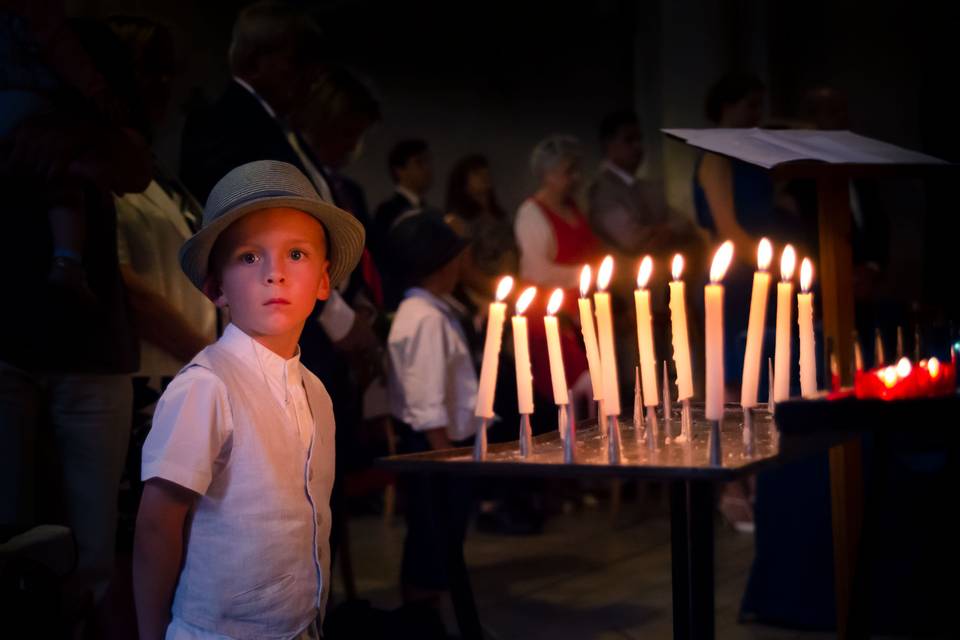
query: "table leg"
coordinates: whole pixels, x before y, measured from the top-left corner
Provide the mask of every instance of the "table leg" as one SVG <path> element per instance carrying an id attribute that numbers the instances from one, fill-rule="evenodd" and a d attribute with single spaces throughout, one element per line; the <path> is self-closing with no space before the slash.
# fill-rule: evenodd
<path id="1" fill-rule="evenodd" d="M 862 631 L 856 624 L 851 626 L 850 613 L 853 608 L 854 582 L 859 552 L 863 512 L 862 454 L 860 440 L 856 440 L 829 449 L 829 457 L 831 484 L 832 521 L 834 552 L 835 592 L 837 611 L 837 632 L 840 639 L 861 637 Z"/>
<path id="2" fill-rule="evenodd" d="M 715 618 L 714 603 L 714 488 L 712 483 L 705 481 L 674 481 L 671 485 L 671 548 L 673 587 L 673 616 L 674 638 L 712 639 L 714 635 Z"/>

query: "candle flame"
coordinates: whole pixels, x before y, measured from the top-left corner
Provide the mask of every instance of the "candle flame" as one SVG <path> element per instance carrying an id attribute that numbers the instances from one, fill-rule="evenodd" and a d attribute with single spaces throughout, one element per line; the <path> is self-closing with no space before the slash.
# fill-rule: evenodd
<path id="1" fill-rule="evenodd" d="M 589 265 L 584 265 L 580 277 L 580 289 L 581 297 L 586 297 L 587 293 L 589 290 L 592 277 L 591 269 Z"/>
<path id="2" fill-rule="evenodd" d="M 909 360 L 905 356 L 898 361 L 896 368 L 896 374 L 901 378 L 906 378 L 910 373 L 912 366 Z"/>
<path id="3" fill-rule="evenodd" d="M 517 315 L 522 315 L 530 305 L 537 292 L 536 287 L 531 286 L 524 290 L 516 302 L 516 311 Z"/>
<path id="4" fill-rule="evenodd" d="M 800 277 L 801 290 L 805 293 L 809 292 L 813 276 L 813 268 L 811 260 L 805 257 L 801 262 Z"/>
<path id="5" fill-rule="evenodd" d="M 598 272 L 596 285 L 598 290 L 602 291 L 606 289 L 612 276 L 613 266 L 613 257 L 609 255 L 603 259 Z"/>
<path id="6" fill-rule="evenodd" d="M 935 357 L 931 357 L 927 364 L 927 369 L 932 380 L 938 377 L 940 370 L 940 365 L 939 360 Z"/>
<path id="7" fill-rule="evenodd" d="M 496 300 L 499 302 L 503 301 L 512 290 L 514 282 L 512 277 L 508 275 L 502 278 L 497 286 L 496 295 Z"/>
<path id="8" fill-rule="evenodd" d="M 637 283 L 639 289 L 644 289 L 649 281 L 651 274 L 652 274 L 653 264 L 651 256 L 647 255 L 642 260 L 638 272 Z"/>
<path id="9" fill-rule="evenodd" d="M 796 264 L 796 254 L 794 248 L 789 244 L 784 247 L 781 257 L 781 276 L 783 281 L 788 281 L 792 279 Z"/>
<path id="10" fill-rule="evenodd" d="M 674 280 L 680 280 L 684 266 L 684 260 L 682 255 L 678 253 L 673 257 L 672 264 L 672 275 Z"/>
<path id="11" fill-rule="evenodd" d="M 562 304 L 563 298 L 563 290 L 560 288 L 556 288 L 553 292 L 548 302 L 547 313 L 552 316 L 556 314 Z"/>
<path id="12" fill-rule="evenodd" d="M 714 256 L 710 271 L 710 279 L 712 284 L 718 284 L 723 278 L 728 267 L 732 259 L 734 247 L 732 241 L 727 240 L 717 250 Z"/>
<path id="13" fill-rule="evenodd" d="M 761 271 L 766 271 L 771 263 L 773 254 L 773 250 L 771 242 L 766 238 L 762 238 L 759 243 L 758 248 L 758 269 Z"/>
<path id="14" fill-rule="evenodd" d="M 887 388 L 891 388 L 897 383 L 897 372 L 893 366 L 889 366 L 876 373 Z"/>

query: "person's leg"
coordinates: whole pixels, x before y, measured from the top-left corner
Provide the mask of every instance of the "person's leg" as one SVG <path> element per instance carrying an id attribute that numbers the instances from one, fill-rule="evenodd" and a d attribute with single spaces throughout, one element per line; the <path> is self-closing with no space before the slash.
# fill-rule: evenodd
<path id="1" fill-rule="evenodd" d="M 78 586 L 92 589 L 95 602 L 102 599 L 107 590 L 113 569 L 119 482 L 127 450 L 132 406 L 132 388 L 130 376 L 123 375 L 50 375 L 49 379 L 51 422 L 61 455 L 68 523 L 76 536 L 79 557 L 77 575 Z"/>
<path id="2" fill-rule="evenodd" d="M 35 520 L 34 498 L 35 482 L 35 442 L 40 420 L 40 411 L 42 387 L 40 381 L 26 372 L 0 361 L 0 528 L 17 528 L 33 525 Z"/>

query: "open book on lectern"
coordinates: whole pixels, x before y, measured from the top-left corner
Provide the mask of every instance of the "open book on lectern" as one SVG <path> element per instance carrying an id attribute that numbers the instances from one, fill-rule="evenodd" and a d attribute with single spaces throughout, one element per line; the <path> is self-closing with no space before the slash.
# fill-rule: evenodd
<path id="1" fill-rule="evenodd" d="M 941 159 L 846 131 L 771 129 L 661 129 L 665 134 L 679 139 L 692 146 L 734 158 L 769 169 L 784 163 L 803 161 L 817 161 L 833 164 L 949 164 Z"/>

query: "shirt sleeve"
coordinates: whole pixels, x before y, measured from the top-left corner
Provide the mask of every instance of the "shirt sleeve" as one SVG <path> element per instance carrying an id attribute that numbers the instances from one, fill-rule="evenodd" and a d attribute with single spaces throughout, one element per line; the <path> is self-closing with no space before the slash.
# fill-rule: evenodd
<path id="1" fill-rule="evenodd" d="M 151 430 L 143 446 L 141 479 L 162 478 L 202 495 L 207 491 L 232 429 L 232 421 L 225 386 L 210 370 L 195 366 L 187 369 L 174 378 L 157 404 Z"/>
<path id="2" fill-rule="evenodd" d="M 332 342 L 337 342 L 343 339 L 349 332 L 355 319 L 355 312 L 337 290 L 331 290 L 330 295 L 318 317 L 318 321 Z"/>
<path id="3" fill-rule="evenodd" d="M 445 334 L 447 330 L 443 317 L 430 315 L 421 319 L 415 332 L 397 341 L 392 341 L 389 345 L 393 382 L 400 395 L 399 417 L 417 432 L 449 426 L 452 420 L 445 401 L 448 386 L 446 378 L 448 345 Z"/>
<path id="4" fill-rule="evenodd" d="M 557 250 L 555 235 L 549 223 L 537 205 L 529 201 L 520 206 L 515 223 L 515 234 L 520 253 L 520 277 L 543 286 L 557 286 L 565 288 L 576 287 L 581 267 L 576 265 L 562 265 L 554 262 Z"/>

